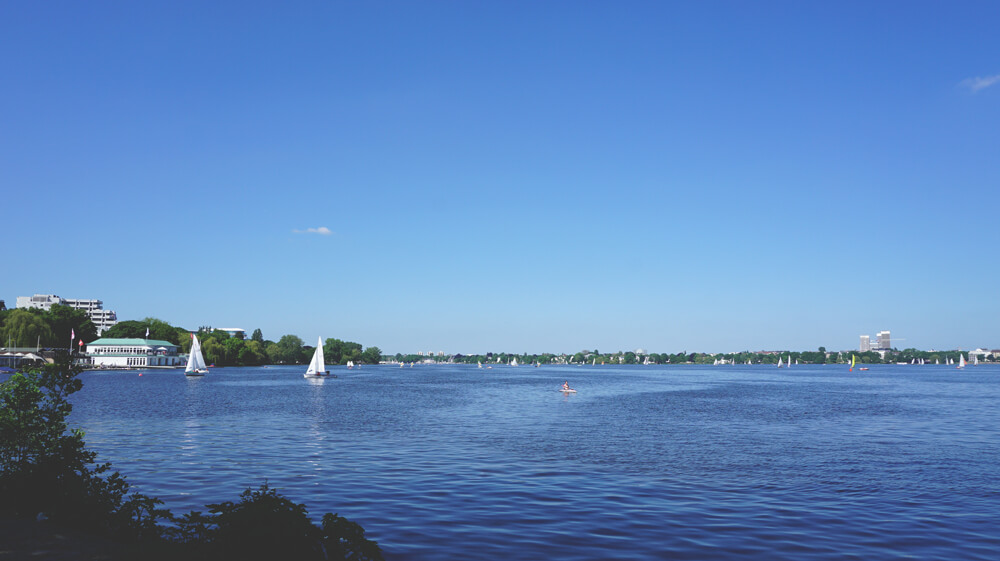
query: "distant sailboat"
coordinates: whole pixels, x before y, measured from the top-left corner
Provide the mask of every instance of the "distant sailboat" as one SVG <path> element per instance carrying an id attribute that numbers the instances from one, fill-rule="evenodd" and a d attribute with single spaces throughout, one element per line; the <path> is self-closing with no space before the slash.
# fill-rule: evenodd
<path id="1" fill-rule="evenodd" d="M 480 361 L 477 362 L 478 368 L 480 368 L 481 370 L 482 366 L 482 362 Z"/>
<path id="2" fill-rule="evenodd" d="M 780 368 L 784 367 L 783 366 L 783 358 L 779 356 L 779 362 L 777 363 L 777 367 Z"/>
<path id="3" fill-rule="evenodd" d="M 348 361 L 347 364 L 348 369 L 353 369 L 355 365 L 353 361 Z"/>
<path id="4" fill-rule="evenodd" d="M 194 333 L 192 333 L 192 345 L 185 371 L 185 376 L 203 376 L 208 372 L 198 339 Z"/>
<path id="5" fill-rule="evenodd" d="M 512 359 L 510 365 L 515 367 L 519 365 L 518 364 L 516 357 Z"/>
<path id="6" fill-rule="evenodd" d="M 316 348 L 304 377 L 309 378 L 317 378 L 330 376 L 330 373 L 326 369 L 321 336 L 318 340 Z"/>
<path id="7" fill-rule="evenodd" d="M 959 365 L 955 368 L 959 369 L 963 369 L 966 365 L 966 362 L 963 354 L 960 354 L 960 360 Z"/>
<path id="8" fill-rule="evenodd" d="M 855 355 L 852 354 L 851 365 L 849 369 L 849 372 L 852 372 L 854 368 L 855 364 Z"/>

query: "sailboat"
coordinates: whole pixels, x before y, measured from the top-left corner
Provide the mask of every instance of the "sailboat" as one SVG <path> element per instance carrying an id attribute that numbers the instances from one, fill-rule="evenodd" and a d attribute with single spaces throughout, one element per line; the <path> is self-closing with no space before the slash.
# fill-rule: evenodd
<path id="1" fill-rule="evenodd" d="M 959 365 L 955 368 L 958 369 L 962 369 L 966 366 L 966 362 L 963 354 L 960 354 L 960 358 Z"/>
<path id="2" fill-rule="evenodd" d="M 353 369 L 355 365 L 354 362 L 349 360 L 347 363 L 348 370 L 349 369 Z"/>
<path id="3" fill-rule="evenodd" d="M 511 360 L 510 366 L 514 366 L 514 367 L 518 366 L 518 363 L 516 357 Z"/>
<path id="4" fill-rule="evenodd" d="M 783 361 L 782 357 L 779 356 L 779 361 L 777 365 L 778 368 L 782 368 L 783 366 Z"/>
<path id="5" fill-rule="evenodd" d="M 978 366 L 979 365 L 978 354 L 974 355 L 973 356 L 973 364 L 974 366 Z"/>
<path id="6" fill-rule="evenodd" d="M 852 372 L 854 368 L 855 364 L 855 355 L 852 354 L 851 365 L 849 369 L 849 372 Z"/>
<path id="7" fill-rule="evenodd" d="M 483 362 L 479 361 L 476 363 L 478 364 L 478 368 L 482 369 L 482 363 Z"/>
<path id="8" fill-rule="evenodd" d="M 326 377 L 331 375 L 326 369 L 323 350 L 322 339 L 318 338 L 317 345 L 307 370 L 303 377 L 310 378 Z"/>
<path id="9" fill-rule="evenodd" d="M 208 372 L 198 338 L 192 332 L 192 345 L 185 371 L 185 376 L 203 376 Z"/>

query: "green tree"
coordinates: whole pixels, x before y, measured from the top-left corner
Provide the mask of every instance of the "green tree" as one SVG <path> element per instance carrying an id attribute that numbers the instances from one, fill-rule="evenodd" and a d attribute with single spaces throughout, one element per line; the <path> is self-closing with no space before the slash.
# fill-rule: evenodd
<path id="1" fill-rule="evenodd" d="M 203 355 L 207 364 L 221 366 L 225 364 L 224 360 L 225 356 L 225 350 L 222 343 L 217 339 L 211 337 L 207 337 L 201 341 Z"/>
<path id="2" fill-rule="evenodd" d="M 29 347 L 38 344 L 45 346 L 55 346 L 57 342 L 51 328 L 42 316 L 24 309 L 14 309 L 8 313 L 3 325 L 0 329 L 0 345 L 16 347 Z"/>
<path id="3" fill-rule="evenodd" d="M 253 332 L 251 336 L 251 340 L 259 343 L 263 343 L 265 341 L 264 340 L 261 329 L 257 328 Z"/>
<path id="4" fill-rule="evenodd" d="M 268 342 L 264 348 L 268 363 L 273 364 L 280 364 L 283 362 L 282 357 L 283 359 L 282 349 L 275 342 Z"/>
<path id="5" fill-rule="evenodd" d="M 179 345 L 184 338 L 179 330 L 162 320 L 155 318 L 146 318 L 140 321 L 129 320 L 120 322 L 110 328 L 103 333 L 103 337 L 110 338 L 147 338 L 147 328 L 149 339 L 166 341 Z"/>
<path id="6" fill-rule="evenodd" d="M 375 346 L 371 346 L 364 350 L 362 354 L 362 360 L 367 364 L 377 364 L 381 361 L 382 353 L 380 349 Z"/>
<path id="7" fill-rule="evenodd" d="M 87 343 L 97 340 L 97 330 L 86 311 L 59 304 L 53 306 L 41 316 L 48 322 L 55 338 L 54 346 L 60 347 L 70 343 L 71 334 L 74 335 L 74 346 L 77 338 Z"/>

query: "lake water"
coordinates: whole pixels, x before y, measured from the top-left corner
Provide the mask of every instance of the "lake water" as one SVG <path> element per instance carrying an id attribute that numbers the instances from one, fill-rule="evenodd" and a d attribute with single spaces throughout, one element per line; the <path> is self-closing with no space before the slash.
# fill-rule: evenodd
<path id="1" fill-rule="evenodd" d="M 462 365 L 418 365 L 412 368 L 368 367 L 357 370 L 335 369 L 340 377 L 312 384 L 301 376 L 304 367 L 216 368 L 206 377 L 188 379 L 179 371 L 83 373 L 84 389 L 74 396 L 73 425 L 85 429 L 87 444 L 126 475 L 136 491 L 161 497 L 176 514 L 228 499 L 265 481 L 318 516 L 331 511 L 359 522 L 392 560 L 550 559 L 554 560 L 627 559 L 996 559 L 1000 553 L 1000 367 L 873 366 L 870 371 L 849 373 L 844 366 L 798 366 L 786 371 L 772 366 L 496 367 L 490 370 Z M 565 379 L 580 392 L 566 396 L 557 390 Z"/>

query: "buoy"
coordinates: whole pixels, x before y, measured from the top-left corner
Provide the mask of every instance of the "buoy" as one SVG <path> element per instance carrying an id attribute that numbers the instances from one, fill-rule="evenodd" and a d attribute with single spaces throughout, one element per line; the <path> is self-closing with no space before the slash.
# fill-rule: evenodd
<path id="1" fill-rule="evenodd" d="M 144 375 L 141 373 L 138 374 L 140 377 Z"/>

